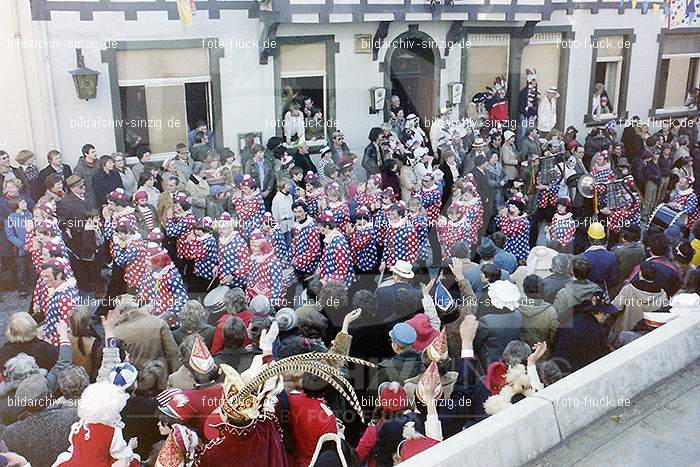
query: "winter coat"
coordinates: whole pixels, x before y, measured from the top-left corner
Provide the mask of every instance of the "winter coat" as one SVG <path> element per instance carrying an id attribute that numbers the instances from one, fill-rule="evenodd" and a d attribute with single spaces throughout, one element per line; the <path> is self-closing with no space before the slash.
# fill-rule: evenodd
<path id="1" fill-rule="evenodd" d="M 481 366 L 485 371 L 489 364 L 502 358 L 503 351 L 510 341 L 520 339 L 524 323 L 522 313 L 517 309 L 512 312 L 504 308 L 503 312 L 486 314 L 479 319 L 479 326 L 474 341 L 474 349 Z"/>
<path id="2" fill-rule="evenodd" d="M 30 415 L 6 427 L 0 438 L 7 446 L 8 450 L 24 457 L 33 466 L 51 466 L 60 453 L 66 451 L 69 447 L 69 435 L 71 426 L 79 420 L 77 409 L 77 401 L 67 401 L 60 405 L 54 404 L 45 410 Z"/>
<path id="3" fill-rule="evenodd" d="M 196 219 L 200 219 L 206 215 L 207 205 L 207 200 L 210 190 L 208 183 L 204 178 L 196 175 L 192 175 L 186 184 L 185 191 L 189 194 L 193 213 Z"/>
<path id="4" fill-rule="evenodd" d="M 570 318 L 573 311 L 573 307 L 589 299 L 596 292 L 602 290 L 597 284 L 587 279 L 581 280 L 575 279 L 565 285 L 557 294 L 553 304 L 556 309 L 559 316 L 560 327 L 570 322 Z"/>
<path id="5" fill-rule="evenodd" d="M 648 291 L 640 289 L 645 285 L 643 281 L 635 281 L 635 282 L 625 285 L 611 303 L 617 307 L 620 311 L 613 326 L 613 331 L 619 332 L 632 330 L 639 321 L 643 319 L 645 312 L 655 311 L 667 305 L 668 299 L 666 292 L 655 284 L 649 284 L 654 291 Z"/>
<path id="6" fill-rule="evenodd" d="M 362 166 L 365 170 L 368 179 L 372 175 L 380 173 L 380 168 L 383 158 L 379 152 L 377 145 L 373 143 L 370 143 L 365 147 L 362 162 Z"/>
<path id="7" fill-rule="evenodd" d="M 88 201 L 87 192 L 86 191 L 85 200 L 81 199 L 71 192 L 57 205 L 57 214 L 67 247 L 75 254 L 81 258 L 86 260 L 90 260 L 94 259 L 94 255 L 97 248 L 94 231 L 85 230 L 86 220 L 85 214 L 87 210 L 92 208 Z"/>
<path id="8" fill-rule="evenodd" d="M 519 339 L 532 347 L 537 342 L 547 342 L 548 348 L 552 348 L 558 326 L 558 315 L 556 310 L 553 305 L 541 299 L 524 299 L 519 307 L 519 309 L 523 316 L 523 330 Z"/>
<path id="9" fill-rule="evenodd" d="M 624 244 L 613 250 L 618 262 L 619 280 L 618 286 L 615 292 L 619 291 L 620 284 L 631 274 L 633 270 L 645 260 L 646 254 L 644 245 L 640 242 L 636 242 L 632 243 Z"/>
<path id="10" fill-rule="evenodd" d="M 540 99 L 538 107 L 537 129 L 541 132 L 549 132 L 556 126 L 556 120 L 557 104 L 556 99 L 550 100 L 545 96 Z"/>
<path id="11" fill-rule="evenodd" d="M 15 356 L 21 352 L 33 357 L 39 367 L 49 370 L 54 366 L 58 358 L 58 348 L 46 342 L 35 337 L 31 340 L 27 342 L 6 342 L 0 349 L 0 369 L 4 369 L 6 361 Z"/>
<path id="12" fill-rule="evenodd" d="M 123 342 L 125 348 L 129 353 L 131 363 L 139 369 L 149 360 L 160 360 L 171 374 L 182 365 L 180 353 L 176 343 L 166 321 L 150 314 L 142 308 L 122 313 L 115 329 L 115 337 Z"/>
<path id="13" fill-rule="evenodd" d="M 123 172 L 116 170 L 120 177 L 122 181 L 122 185 L 125 191 L 127 198 L 131 199 L 137 190 L 138 186 L 138 181 L 135 174 L 129 167 L 125 167 Z"/>
<path id="14" fill-rule="evenodd" d="M 529 158 L 533 155 L 541 156 L 541 149 L 538 140 L 533 140 L 526 136 L 521 142 L 520 149 L 520 160 L 523 161 L 529 160 Z"/>
<path id="15" fill-rule="evenodd" d="M 92 179 L 93 185 L 95 205 L 99 209 L 107 203 L 107 198 L 110 193 L 118 188 L 123 188 L 122 180 L 117 170 L 113 169 L 109 173 L 101 169 L 94 174 Z"/>
<path id="16" fill-rule="evenodd" d="M 47 177 L 52 174 L 58 174 L 58 173 L 51 164 L 39 171 L 37 179 L 34 183 L 35 183 L 35 191 L 34 193 L 36 197 L 35 199 L 39 199 L 46 191 L 47 187 L 45 186 Z M 72 169 L 66 164 L 62 164 L 62 177 L 64 181 L 64 192 L 68 193 L 68 188 L 65 184 L 65 180 L 72 175 Z"/>
<path id="17" fill-rule="evenodd" d="M 501 147 L 500 153 L 503 166 L 506 173 L 506 178 L 510 180 L 518 176 L 518 170 L 519 158 L 517 150 L 514 145 L 506 141 Z"/>
<path id="18" fill-rule="evenodd" d="M 100 169 L 98 161 L 94 161 L 94 166 L 89 166 L 86 161 L 84 156 L 81 156 L 76 165 L 73 171 L 74 174 L 79 176 L 84 180 L 85 186 L 85 197 L 87 202 L 90 207 L 96 207 L 93 186 L 93 178 Z"/>
<path id="19" fill-rule="evenodd" d="M 551 274 L 543 279 L 544 288 L 543 289 L 543 298 L 545 302 L 549 303 L 553 303 L 558 292 L 574 279 L 569 275 Z"/>
<path id="20" fill-rule="evenodd" d="M 17 179 L 21 182 L 22 186 L 20 189 L 21 192 L 30 195 L 29 190 L 29 183 L 26 178 L 22 170 L 14 167 L 10 167 L 10 169 L 14 174 Z M 0 173 L 0 196 L 4 196 L 5 177 L 3 173 Z"/>
<path id="21" fill-rule="evenodd" d="M 608 330 L 607 326 L 598 322 L 592 314 L 579 312 L 566 324 L 561 323 L 557 333 L 557 338 L 553 356 L 560 364 L 564 372 L 574 372 L 607 354 L 608 350 L 607 342 Z"/>
<path id="22" fill-rule="evenodd" d="M 275 186 L 275 176 L 274 167 L 272 163 L 269 159 L 265 158 L 263 160 L 264 176 L 265 178 L 262 185 L 261 193 L 265 191 L 271 193 Z M 250 175 L 255 179 L 257 188 L 260 188 L 260 173 L 258 165 L 255 159 L 250 159 L 246 165 L 245 169 L 245 173 Z"/>
<path id="23" fill-rule="evenodd" d="M 410 349 L 396 355 L 390 359 L 382 361 L 378 364 L 379 369 L 375 379 L 375 384 L 369 386 L 376 390 L 381 383 L 396 381 L 402 384 L 408 379 L 413 377 L 423 372 L 425 368 L 422 362 L 420 353 Z"/>
<path id="24" fill-rule="evenodd" d="M 602 247 L 594 247 L 587 250 L 581 254 L 589 259 L 592 267 L 589 279 L 599 285 L 604 290 L 609 291 L 612 287 L 618 283 L 619 267 L 615 254 Z"/>

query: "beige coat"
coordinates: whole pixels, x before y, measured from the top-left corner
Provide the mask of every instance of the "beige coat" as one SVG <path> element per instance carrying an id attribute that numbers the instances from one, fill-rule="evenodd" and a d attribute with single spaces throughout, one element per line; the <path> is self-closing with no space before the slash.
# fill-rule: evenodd
<path id="1" fill-rule="evenodd" d="M 666 293 L 663 289 L 657 293 L 653 293 L 640 290 L 635 287 L 631 283 L 624 286 L 619 293 L 611 303 L 617 307 L 620 311 L 615 322 L 612 329 L 614 332 L 629 331 L 642 319 L 645 312 L 652 312 L 668 304 L 668 298 Z"/>

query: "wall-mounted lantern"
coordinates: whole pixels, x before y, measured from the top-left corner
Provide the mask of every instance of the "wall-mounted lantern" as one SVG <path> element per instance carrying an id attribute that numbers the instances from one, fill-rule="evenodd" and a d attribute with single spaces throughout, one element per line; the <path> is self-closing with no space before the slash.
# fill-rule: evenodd
<path id="1" fill-rule="evenodd" d="M 448 95 L 447 106 L 455 106 L 460 104 L 463 96 L 464 84 L 461 82 L 454 81 L 447 84 Z"/>
<path id="2" fill-rule="evenodd" d="M 84 62 L 84 58 L 82 53 L 82 49 L 76 49 L 77 66 L 78 68 L 68 72 L 72 75 L 78 98 L 81 99 L 88 100 L 96 97 L 97 85 L 99 72 L 85 67 Z"/>
<path id="3" fill-rule="evenodd" d="M 374 87 L 369 89 L 370 95 L 370 105 L 369 114 L 375 114 L 383 111 L 385 105 L 386 95 L 386 88 L 380 87 Z"/>

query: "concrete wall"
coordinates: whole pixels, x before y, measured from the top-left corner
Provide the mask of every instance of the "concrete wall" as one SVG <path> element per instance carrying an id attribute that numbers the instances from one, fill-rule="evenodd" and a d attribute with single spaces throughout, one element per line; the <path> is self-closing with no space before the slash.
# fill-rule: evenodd
<path id="1" fill-rule="evenodd" d="M 410 467 L 437 465 L 444 467 L 488 466 L 493 467 L 522 465 L 536 458 L 615 407 L 634 397 L 642 391 L 683 368 L 700 356 L 700 311 L 683 316 L 640 338 L 520 402 L 405 462 L 399 465 Z"/>

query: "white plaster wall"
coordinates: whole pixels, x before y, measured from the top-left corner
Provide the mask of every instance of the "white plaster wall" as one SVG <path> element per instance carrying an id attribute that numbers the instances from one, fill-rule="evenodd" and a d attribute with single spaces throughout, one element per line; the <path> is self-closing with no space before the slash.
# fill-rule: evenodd
<path id="1" fill-rule="evenodd" d="M 259 40 L 259 21 L 248 19 L 246 11 L 221 11 L 221 20 L 209 20 L 206 13 L 196 16 L 191 27 L 183 28 L 179 21 L 167 20 L 167 12 L 153 12 L 139 13 L 138 21 L 123 21 L 123 14 L 108 12 L 94 14 L 94 21 L 80 21 L 77 13 L 53 13 L 53 19 L 49 23 L 49 38 L 61 45 L 50 50 L 53 67 L 52 77 L 56 88 L 56 106 L 64 156 L 70 165 L 76 162 L 82 145 L 88 141 L 96 145 L 99 154 L 110 153 L 116 148 L 113 128 L 105 123 L 112 119 L 112 105 L 107 64 L 102 62 L 101 53 L 105 41 L 120 40 L 153 40 L 155 48 L 160 41 L 217 37 L 224 44 L 225 56 L 220 60 L 223 122 L 223 141 L 225 146 L 236 147 L 238 133 L 262 130 L 264 138 L 274 135 L 274 127 L 264 128 L 265 118 L 274 118 L 274 101 L 272 61 L 262 67 L 258 62 L 258 48 L 234 45 L 236 40 Z M 83 50 L 86 66 L 100 72 L 96 99 L 85 101 L 77 99 L 68 70 L 75 68 L 75 51 L 72 45 L 77 41 L 84 41 Z M 79 128 L 75 120 L 81 116 L 83 121 L 98 122 L 100 126 L 92 128 Z M 100 46 L 92 47 L 97 40 Z"/>
<path id="2" fill-rule="evenodd" d="M 239 48 L 229 46 L 232 40 L 258 40 L 261 26 L 258 19 L 249 19 L 246 11 L 221 11 L 221 20 L 209 20 L 206 13 L 195 17 L 191 27 L 183 28 L 178 21 L 168 20 L 165 12 L 139 13 L 138 21 L 125 21 L 120 13 L 95 13 L 94 21 L 81 21 L 77 12 L 54 12 L 47 26 L 49 40 L 59 45 L 50 49 L 51 77 L 55 91 L 55 108 L 62 151 L 69 164 L 76 162 L 81 145 L 89 141 L 98 146 L 98 153 L 109 153 L 115 149 L 114 130 L 108 125 L 85 129 L 76 127 L 75 117 L 82 117 L 84 121 L 108 123 L 112 115 L 112 105 L 106 64 L 102 63 L 100 52 L 107 40 L 150 40 L 157 41 L 211 37 L 219 37 L 227 46 L 221 64 L 224 145 L 236 147 L 238 133 L 261 130 L 265 139 L 275 133 L 273 57 L 267 65 L 258 65 L 258 48 Z M 365 145 L 368 129 L 382 123 L 382 114 L 369 115 L 369 88 L 384 85 L 384 74 L 379 72 L 379 63 L 384 60 L 388 46 L 382 47 L 377 61 L 372 61 L 371 54 L 354 54 L 354 34 L 375 34 L 378 23 L 342 23 L 321 25 L 283 25 L 278 28 L 277 36 L 318 35 L 333 34 L 340 45 L 340 51 L 336 56 L 336 117 L 350 147 L 359 153 Z M 594 29 L 633 28 L 637 37 L 632 49 L 630 80 L 627 107 L 630 116 L 637 114 L 645 118 L 651 105 L 658 47 L 656 38 L 662 24 L 661 16 L 628 11 L 621 15 L 614 10 L 592 15 L 587 12 L 576 12 L 572 17 L 559 12 L 540 26 L 572 24 L 578 41 L 588 40 Z M 576 47 L 571 49 L 566 118 L 562 126 L 573 124 L 582 129 L 583 115 L 587 112 L 591 59 L 591 47 Z M 75 41 L 82 41 L 86 65 L 101 72 L 97 98 L 86 102 L 77 99 L 68 70 L 75 68 Z M 445 105 L 448 82 L 459 80 L 460 50 L 457 45 L 447 58 L 441 46 L 441 57 L 446 59 L 446 68 L 441 70 L 439 106 Z M 418 22 L 419 29 L 438 41 L 444 41 L 450 22 Z M 409 22 L 390 24 L 388 41 L 407 31 Z M 40 154 L 50 148 L 35 148 Z M 98 48 L 90 47 L 98 40 Z"/>
<path id="3" fill-rule="evenodd" d="M 569 125 L 574 125 L 580 130 L 584 129 L 583 118 L 588 111 L 592 49 L 590 45 L 590 38 L 595 29 L 633 29 L 637 39 L 632 45 L 631 64 L 626 107 L 630 118 L 638 114 L 642 119 L 646 118 L 652 105 L 657 60 L 658 46 L 657 37 L 663 24 L 663 16 L 650 13 L 643 15 L 638 11 L 626 10 L 622 16 L 615 10 L 602 10 L 596 15 L 581 11 L 576 11 L 570 17 L 561 12 L 553 13 L 551 21 L 538 23 L 541 25 L 572 25 L 577 46 L 570 48 L 570 56 L 568 80 L 568 93 L 566 107 L 565 124 L 557 125 L 562 129 Z M 580 45 L 585 41 L 586 46 Z"/>

